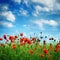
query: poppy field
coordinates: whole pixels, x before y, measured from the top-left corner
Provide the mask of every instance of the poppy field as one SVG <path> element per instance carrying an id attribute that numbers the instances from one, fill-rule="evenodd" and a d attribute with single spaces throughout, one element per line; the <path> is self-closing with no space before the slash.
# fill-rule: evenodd
<path id="1" fill-rule="evenodd" d="M 24 34 L 22 33 L 20 33 L 18 37 L 18 35 L 13 36 L 11 35 L 9 36 L 5 34 L 5 35 L 2 36 L 4 37 L 0 37 L 0 42 L 4 40 L 6 42 L 4 43 L 0 43 L 0 60 L 60 60 L 60 41 L 58 42 L 55 41 L 57 40 L 52 37 L 50 38 L 49 39 L 50 42 L 52 40 L 54 43 L 49 43 L 45 42 L 47 41 L 42 39 L 44 38 L 43 36 L 38 37 L 40 38 L 34 37 L 29 37 L 31 38 L 24 37 Z M 44 39 L 47 39 L 47 36 L 44 37 L 46 38 Z M 43 40 L 43 41 L 41 44 L 41 40 Z M 41 34 L 42 34 L 42 33 L 41 32 Z M 55 42 L 56 42 L 57 43 L 55 43 Z"/>

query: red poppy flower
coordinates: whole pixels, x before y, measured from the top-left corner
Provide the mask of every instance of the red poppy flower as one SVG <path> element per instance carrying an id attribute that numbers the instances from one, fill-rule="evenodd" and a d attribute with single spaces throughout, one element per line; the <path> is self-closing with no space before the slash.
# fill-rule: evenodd
<path id="1" fill-rule="evenodd" d="M 33 50 L 29 50 L 29 54 L 33 54 L 35 52 Z"/>
<path id="2" fill-rule="evenodd" d="M 26 43 L 28 40 L 28 38 L 25 38 L 22 40 Z"/>
<path id="3" fill-rule="evenodd" d="M 13 36 L 9 36 L 9 40 L 14 40 L 16 38 Z"/>
<path id="4" fill-rule="evenodd" d="M 58 50 L 60 48 L 60 44 L 59 43 L 56 47 Z"/>
<path id="5" fill-rule="evenodd" d="M 33 36 L 32 41 L 35 41 L 37 39 L 34 37 Z"/>
<path id="6" fill-rule="evenodd" d="M 2 38 L 0 38 L 0 41 L 4 39 Z"/>
<path id="7" fill-rule="evenodd" d="M 56 49 L 53 51 L 58 52 L 58 49 Z"/>
<path id="8" fill-rule="evenodd" d="M 48 50 L 46 49 L 45 49 L 42 51 L 46 54 L 48 54 Z"/>
<path id="9" fill-rule="evenodd" d="M 14 44 L 12 47 L 12 49 L 16 49 L 16 45 Z"/>
<path id="10" fill-rule="evenodd" d="M 24 41 L 22 40 L 25 38 L 20 38 L 20 43 Z"/>
<path id="11" fill-rule="evenodd" d="M 44 58 L 44 54 L 40 54 L 40 57 L 43 58 Z"/>
<path id="12" fill-rule="evenodd" d="M 3 39 L 7 39 L 7 36 L 6 35 L 2 36 L 5 38 Z"/>
<path id="13" fill-rule="evenodd" d="M 28 45 L 29 44 L 31 44 L 33 43 L 29 40 L 27 40 Z"/>
<path id="14" fill-rule="evenodd" d="M 23 33 L 20 33 L 20 36 L 23 36 Z"/>

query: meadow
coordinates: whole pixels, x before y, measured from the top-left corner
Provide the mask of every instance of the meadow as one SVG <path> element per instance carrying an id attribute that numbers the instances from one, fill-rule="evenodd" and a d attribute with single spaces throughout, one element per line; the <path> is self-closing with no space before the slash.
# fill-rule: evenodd
<path id="1" fill-rule="evenodd" d="M 44 38 L 42 37 L 39 38 L 33 37 L 30 38 L 24 37 L 23 33 L 20 33 L 20 37 L 18 36 L 12 36 L 12 35 L 8 37 L 5 33 L 5 35 L 2 35 L 4 36 L 0 38 L 0 41 L 5 40 L 6 40 L 5 44 L 1 43 L 0 44 L 0 60 L 60 60 L 60 40 L 59 42 L 54 44 L 55 43 L 46 43 L 46 39 L 45 41 L 44 39 L 42 45 L 40 42 L 42 41 L 40 40 Z M 53 40 L 55 42 L 54 38 L 50 37 L 52 38 L 49 38 L 49 40 Z M 47 38 L 47 36 L 44 37 Z M 11 43 L 8 43 L 9 42 Z"/>

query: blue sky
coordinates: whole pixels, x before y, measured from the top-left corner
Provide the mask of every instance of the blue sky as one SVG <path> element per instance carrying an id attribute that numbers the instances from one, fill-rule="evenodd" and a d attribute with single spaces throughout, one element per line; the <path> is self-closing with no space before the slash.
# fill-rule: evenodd
<path id="1" fill-rule="evenodd" d="M 41 33 L 39 32 L 43 32 L 44 35 L 50 35 L 55 37 L 56 38 L 60 39 L 60 0 L 0 0 L 0 36 L 4 35 L 3 34 L 13 35 L 20 34 L 18 33 L 23 32 L 25 36 L 27 36 L 32 35 L 33 37 L 33 33 L 36 33 L 38 35 Z"/>

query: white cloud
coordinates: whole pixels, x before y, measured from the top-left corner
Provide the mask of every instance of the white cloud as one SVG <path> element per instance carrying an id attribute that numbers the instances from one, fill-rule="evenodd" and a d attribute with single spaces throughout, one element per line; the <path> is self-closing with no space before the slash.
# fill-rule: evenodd
<path id="1" fill-rule="evenodd" d="M 11 11 L 5 11 L 7 12 L 2 12 L 2 14 L 1 15 L 5 17 L 6 17 L 6 19 L 12 22 L 16 21 L 15 20 L 15 17 Z"/>
<path id="2" fill-rule="evenodd" d="M 56 1 L 58 0 L 30 0 L 35 3 L 39 3 L 44 5 L 44 7 L 39 6 L 35 6 L 36 11 L 34 11 L 33 15 L 37 16 L 38 15 L 40 11 L 50 12 L 51 13 L 52 12 L 57 13 L 53 11 L 57 11 L 60 10 L 60 4 Z M 37 15 L 37 13 L 38 13 L 38 14 Z"/>
<path id="3" fill-rule="evenodd" d="M 2 8 L 4 10 L 8 10 L 8 6 L 7 5 L 3 5 Z"/>
<path id="4" fill-rule="evenodd" d="M 13 24 L 9 22 L 4 22 L 0 21 L 0 25 L 7 27 L 13 27 Z"/>
<path id="5" fill-rule="evenodd" d="M 53 5 L 55 2 L 55 0 L 32 0 L 32 2 L 39 3 L 41 3 L 49 7 L 53 7 Z"/>
<path id="6" fill-rule="evenodd" d="M 28 12 L 22 8 L 21 8 L 19 12 L 20 12 L 21 15 L 27 16 L 28 14 Z"/>
<path id="7" fill-rule="evenodd" d="M 15 2 L 19 4 L 21 3 L 21 0 L 12 0 Z"/>
<path id="8" fill-rule="evenodd" d="M 24 2 L 26 5 L 27 7 L 28 5 L 29 0 L 24 0 Z"/>
<path id="9" fill-rule="evenodd" d="M 36 20 L 32 22 L 34 23 L 40 27 L 40 29 L 44 30 L 44 24 L 46 24 L 50 26 L 54 27 L 58 26 L 58 22 L 57 22 L 53 20 L 49 20 L 39 19 L 41 20 Z"/>
<path id="10" fill-rule="evenodd" d="M 41 11 L 45 11 L 49 12 L 51 10 L 47 7 L 42 7 L 38 5 L 34 7 L 36 8 L 34 9 L 38 12 Z"/>
<path id="11" fill-rule="evenodd" d="M 60 4 L 56 3 L 56 7 L 55 5 L 56 9 L 60 10 Z"/>
<path id="12" fill-rule="evenodd" d="M 35 16 L 37 16 L 41 13 L 39 12 L 47 11 L 45 12 L 50 12 L 50 9 L 47 7 L 41 7 L 40 5 L 36 5 L 35 8 L 35 10 L 32 14 Z"/>

